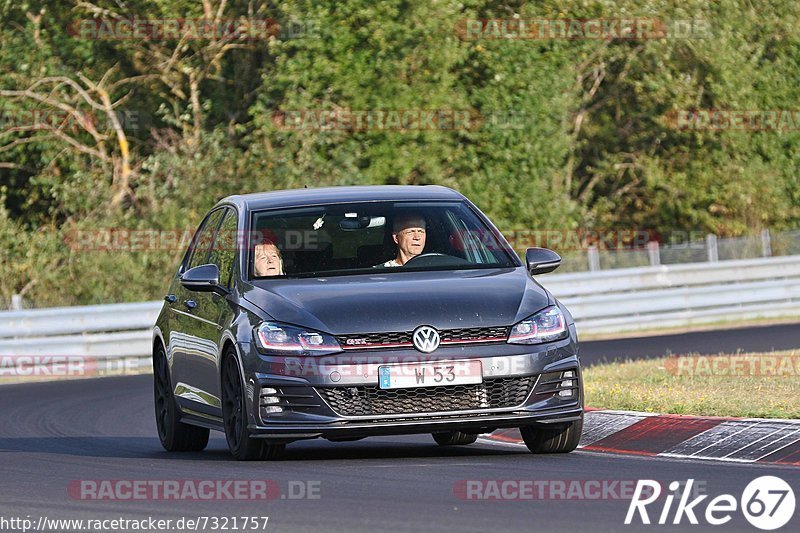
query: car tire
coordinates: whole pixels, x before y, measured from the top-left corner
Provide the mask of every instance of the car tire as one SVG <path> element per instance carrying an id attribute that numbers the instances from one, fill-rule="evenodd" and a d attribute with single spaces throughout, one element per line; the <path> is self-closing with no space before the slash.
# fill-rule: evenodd
<path id="1" fill-rule="evenodd" d="M 245 400 L 244 387 L 242 383 L 238 359 L 234 350 L 230 348 L 225 354 L 223 361 L 222 377 L 222 402 L 223 424 L 227 442 L 231 453 L 236 459 L 244 461 L 263 460 L 276 460 L 282 456 L 285 448 L 285 444 L 276 444 L 252 437 L 247 428 L 247 410 Z"/>
<path id="2" fill-rule="evenodd" d="M 473 443 L 477 440 L 478 434 L 465 433 L 460 431 L 450 431 L 448 432 L 440 432 L 432 433 L 432 435 L 437 444 L 441 446 L 460 445 L 468 445 Z"/>
<path id="3" fill-rule="evenodd" d="M 583 413 L 579 420 L 563 424 L 559 424 L 553 427 L 528 426 L 520 428 L 520 432 L 525 443 L 529 450 L 533 453 L 567 453 L 576 449 L 579 443 L 583 426 Z"/>
<path id="4" fill-rule="evenodd" d="M 180 413 L 174 395 L 165 350 L 160 343 L 153 354 L 154 386 L 154 400 L 157 430 L 162 447 L 166 450 L 172 452 L 180 452 L 201 451 L 206 448 L 209 438 L 209 429 L 191 425 L 180 421 Z"/>

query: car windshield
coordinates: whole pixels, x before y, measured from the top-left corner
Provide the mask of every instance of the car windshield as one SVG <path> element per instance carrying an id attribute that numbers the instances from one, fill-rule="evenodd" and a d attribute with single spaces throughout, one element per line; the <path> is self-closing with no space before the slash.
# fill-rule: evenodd
<path id="1" fill-rule="evenodd" d="M 506 268 L 518 266 L 511 251 L 501 243 L 494 231 L 464 202 L 366 202 L 255 211 L 252 216 L 249 251 L 249 270 L 251 278 L 328 276 L 378 272 L 385 273 L 414 270 L 457 270 L 481 268 Z"/>

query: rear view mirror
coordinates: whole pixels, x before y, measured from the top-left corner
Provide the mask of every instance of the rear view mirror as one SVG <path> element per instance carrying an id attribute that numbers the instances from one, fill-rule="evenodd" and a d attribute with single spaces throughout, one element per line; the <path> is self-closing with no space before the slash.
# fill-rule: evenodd
<path id="1" fill-rule="evenodd" d="M 544 248 L 531 247 L 526 250 L 526 265 L 528 270 L 532 275 L 543 274 L 551 272 L 558 268 L 561 262 L 561 257 L 554 251 Z"/>
<path id="2" fill-rule="evenodd" d="M 379 217 L 363 216 L 359 217 L 355 216 L 350 217 L 346 215 L 346 218 L 341 219 L 339 223 L 340 230 L 350 231 L 384 226 L 386 221 L 385 217 Z"/>
<path id="3" fill-rule="evenodd" d="M 189 269 L 181 275 L 180 282 L 186 289 L 199 292 L 211 292 L 228 293 L 219 283 L 219 270 L 216 264 L 206 264 Z"/>

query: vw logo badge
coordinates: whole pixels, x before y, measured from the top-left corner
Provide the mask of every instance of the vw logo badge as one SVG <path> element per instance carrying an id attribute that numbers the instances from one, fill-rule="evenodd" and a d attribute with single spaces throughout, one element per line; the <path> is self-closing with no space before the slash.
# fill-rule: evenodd
<path id="1" fill-rule="evenodd" d="M 414 330 L 412 337 L 414 346 L 416 349 L 424 353 L 430 353 L 437 349 L 440 343 L 440 336 L 436 329 L 430 326 L 420 326 Z"/>

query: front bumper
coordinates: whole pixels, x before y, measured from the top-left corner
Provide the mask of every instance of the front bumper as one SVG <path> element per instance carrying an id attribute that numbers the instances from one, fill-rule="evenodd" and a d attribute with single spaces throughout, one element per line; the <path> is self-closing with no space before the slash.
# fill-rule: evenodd
<path id="1" fill-rule="evenodd" d="M 570 336 L 564 340 L 537 346 L 524 346 L 501 344 L 438 349 L 435 357 L 425 356 L 426 362 L 480 359 L 482 366 L 483 383 L 475 385 L 384 390 L 378 386 L 378 366 L 401 362 L 419 362 L 422 354 L 407 351 L 352 354 L 342 354 L 331 358 L 295 359 L 267 357 L 252 351 L 244 364 L 249 404 L 249 429 L 252 436 L 281 441 L 322 437 L 333 440 L 382 435 L 423 433 L 442 431 L 488 432 L 494 429 L 566 422 L 579 419 L 583 411 L 582 379 L 574 330 L 571 325 Z"/>
<path id="2" fill-rule="evenodd" d="M 374 436 L 428 433 L 448 431 L 462 431 L 468 433 L 486 433 L 503 428 L 515 428 L 532 425 L 544 425 L 574 421 L 579 419 L 583 412 L 582 406 L 573 406 L 572 408 L 546 412 L 518 412 L 483 414 L 478 413 L 444 416 L 427 416 L 421 415 L 412 419 L 391 419 L 371 421 L 360 421 L 344 420 L 326 424 L 296 424 L 259 426 L 249 427 L 253 437 L 269 439 L 275 441 L 291 441 L 303 439 L 324 438 L 332 440 L 343 440 Z"/>

